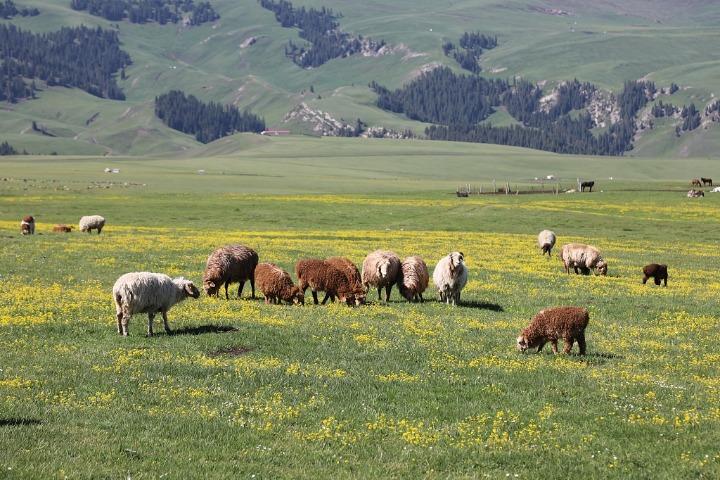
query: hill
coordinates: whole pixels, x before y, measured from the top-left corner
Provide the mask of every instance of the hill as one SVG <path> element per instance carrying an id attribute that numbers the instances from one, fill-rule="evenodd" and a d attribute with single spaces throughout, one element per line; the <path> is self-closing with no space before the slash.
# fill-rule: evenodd
<path id="1" fill-rule="evenodd" d="M 167 128 L 154 114 L 154 97 L 177 89 L 207 102 L 217 102 L 247 109 L 263 118 L 270 129 L 287 129 L 294 133 L 321 135 L 324 122 L 334 122 L 354 126 L 359 118 L 367 127 L 420 134 L 430 125 L 376 107 L 377 94 L 367 86 L 373 81 L 390 89 L 401 88 L 423 72 L 443 64 L 462 74 L 458 62 L 443 53 L 443 45 L 458 41 L 465 31 L 497 36 L 498 46 L 483 52 L 480 61 L 483 76 L 493 79 L 523 79 L 543 86 L 545 94 L 562 82 L 575 79 L 593 84 L 609 98 L 620 93 L 626 80 L 646 79 L 661 89 L 677 84 L 679 91 L 662 99 L 678 107 L 694 104 L 700 111 L 715 101 L 714 80 L 720 76 L 720 40 L 714 30 L 720 15 L 720 6 L 706 0 L 678 5 L 669 1 L 629 1 L 619 5 L 603 1 L 505 2 L 461 1 L 440 5 L 426 0 L 394 2 L 390 5 L 341 1 L 294 2 L 295 8 L 331 8 L 342 31 L 386 44 L 378 51 L 364 51 L 332 60 L 314 68 L 301 68 L 285 55 L 290 44 L 304 45 L 297 28 L 282 28 L 271 11 L 252 0 L 219 0 L 211 2 L 220 19 L 195 26 L 106 20 L 71 8 L 69 2 L 33 1 L 30 6 L 38 8 L 40 15 L 3 21 L 36 33 L 56 31 L 60 26 L 84 26 L 116 30 L 123 49 L 133 59 L 118 82 L 126 97 L 124 101 L 101 99 L 79 90 L 39 84 L 37 99 L 0 106 L 2 138 L 18 150 L 37 154 L 144 155 L 173 155 L 206 150 L 192 137 Z M 635 138 L 633 156 L 696 157 L 714 156 L 720 143 L 719 124 L 708 119 L 698 129 L 676 135 L 675 128 L 682 120 L 679 112 L 656 123 L 658 128 L 642 130 Z M 499 110 L 487 122 L 514 123 Z M 637 115 L 641 122 L 656 100 Z M 34 121 L 42 127 L 41 132 L 31 128 Z"/>

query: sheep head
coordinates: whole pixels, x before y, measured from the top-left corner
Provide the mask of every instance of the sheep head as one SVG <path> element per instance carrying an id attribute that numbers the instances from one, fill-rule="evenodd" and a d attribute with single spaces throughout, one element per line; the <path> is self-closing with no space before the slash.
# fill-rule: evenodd
<path id="1" fill-rule="evenodd" d="M 186 297 L 191 297 L 197 299 L 200 295 L 199 291 L 192 281 L 184 279 L 183 277 L 180 277 L 176 279 L 175 278 L 174 283 L 183 289 Z"/>
<path id="2" fill-rule="evenodd" d="M 207 296 L 214 296 L 218 294 L 220 286 L 215 283 L 214 281 L 210 280 L 205 280 L 203 283 L 203 288 Z"/>
<path id="3" fill-rule="evenodd" d="M 596 267 L 602 276 L 607 274 L 607 262 L 603 259 L 602 258 L 597 262 Z"/>

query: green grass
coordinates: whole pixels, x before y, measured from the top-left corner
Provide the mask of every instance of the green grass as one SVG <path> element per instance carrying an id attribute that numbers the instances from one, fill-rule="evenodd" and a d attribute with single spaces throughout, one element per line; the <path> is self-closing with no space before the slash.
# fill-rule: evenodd
<path id="1" fill-rule="evenodd" d="M 0 406 L 0 471 L 9 478 L 533 478 L 541 471 L 550 478 L 668 478 L 716 478 L 720 473 L 717 346 L 719 197 L 685 198 L 687 171 L 711 166 L 703 160 L 653 162 L 653 177 L 641 160 L 561 158 L 520 150 L 433 144 L 438 149 L 407 150 L 408 143 L 368 142 L 361 157 L 354 144 L 332 139 L 282 139 L 243 144 L 243 155 L 202 159 L 0 158 L 4 180 L 0 182 Z M 244 243 L 289 271 L 300 257 L 344 255 L 360 265 L 366 254 L 380 247 L 425 258 L 431 271 L 438 259 L 453 249 L 464 251 L 471 278 L 456 309 L 438 302 L 431 286 L 423 304 L 406 304 L 394 290 L 387 305 L 370 292 L 370 304 L 354 309 L 339 305 L 274 306 L 250 299 L 247 285 L 242 299 L 189 299 L 170 310 L 171 336 L 156 324 L 156 336 L 147 338 L 144 315 L 133 316 L 128 339 L 117 335 L 110 291 L 116 278 L 128 271 L 158 271 L 200 282 L 206 258 L 216 247 L 233 242 Z M 522 354 L 515 351 L 515 337 L 536 311 L 561 303 L 589 307 L 588 355 Z M 613 170 L 616 178 L 591 194 L 454 196 L 454 189 L 468 178 L 464 169 L 475 165 L 473 183 L 489 186 L 495 173 L 520 183 L 535 175 L 524 169 L 534 163 L 574 181 L 577 169 Z M 607 277 L 566 276 L 557 255 L 560 244 L 579 240 L 599 246 L 610 266 Z M 56 223 L 75 224 L 81 214 L 104 214 L 108 224 L 101 235 L 50 233 Z M 668 288 L 640 284 L 640 267 L 649 262 L 669 264 Z M 551 227 L 559 237 L 553 257 L 541 256 L 536 244 L 537 232 Z M 36 236 L 19 236 L 19 219 L 32 211 L 38 223 Z M 121 174 L 103 174 L 104 165 L 120 165 Z M 194 173 L 205 161 L 206 175 Z"/>

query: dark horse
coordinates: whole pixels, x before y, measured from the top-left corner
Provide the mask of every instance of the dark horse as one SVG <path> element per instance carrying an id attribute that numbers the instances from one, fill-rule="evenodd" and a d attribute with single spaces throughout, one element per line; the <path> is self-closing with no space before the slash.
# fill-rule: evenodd
<path id="1" fill-rule="evenodd" d="M 701 179 L 703 186 L 710 185 L 708 186 L 712 186 L 712 179 L 710 178 L 705 178 L 701 177 Z"/>
<path id="2" fill-rule="evenodd" d="M 593 181 L 587 181 L 581 183 L 581 192 L 585 192 L 585 188 L 589 188 L 590 193 L 591 192 L 595 182 Z"/>

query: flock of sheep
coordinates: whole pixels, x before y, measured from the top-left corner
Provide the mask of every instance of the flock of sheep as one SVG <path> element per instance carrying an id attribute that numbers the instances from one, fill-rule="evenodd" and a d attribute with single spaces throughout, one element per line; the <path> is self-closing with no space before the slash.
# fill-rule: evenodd
<path id="1" fill-rule="evenodd" d="M 237 297 L 241 296 L 245 283 L 250 282 L 252 299 L 257 285 L 267 303 L 305 304 L 305 291 L 310 288 L 315 304 L 338 300 L 352 306 L 362 305 L 371 289 L 377 289 L 379 300 L 389 301 L 392 288 L 396 284 L 401 295 L 409 302 L 424 302 L 423 295 L 429 284 L 430 276 L 425 260 L 415 254 L 402 261 L 391 250 L 376 250 L 365 257 L 361 270 L 347 257 L 303 258 L 295 264 L 296 285 L 288 272 L 272 262 L 260 262 L 256 251 L 246 246 L 231 244 L 217 249 L 208 257 L 203 275 L 203 289 L 208 296 L 219 296 L 220 289 L 224 286 L 225 296 L 229 300 L 228 288 L 231 283 L 239 283 Z M 153 319 L 158 312 L 162 315 L 165 331 L 170 334 L 167 317 L 168 309 L 189 297 L 198 298 L 201 294 L 192 281 L 181 278 L 172 279 L 165 274 L 146 272 L 131 272 L 119 277 L 113 287 L 118 334 L 127 336 L 130 318 L 135 314 L 144 313 L 148 315 L 148 335 L 153 336 Z M 571 306 L 562 306 L 539 311 L 517 339 L 517 348 L 522 352 L 535 347 L 539 353 L 548 341 L 556 354 L 558 338 L 564 341 L 563 353 L 569 353 L 574 343 L 578 343 L 581 356 L 586 350 L 584 331 L 589 321 L 588 309 Z M 468 276 L 463 253 L 455 251 L 438 260 L 432 276 L 440 300 L 452 306 L 459 304 L 461 292 L 467 283 Z M 575 274 L 597 272 L 607 275 L 607 264 L 597 247 L 578 243 L 562 245 L 560 256 L 567 274 L 573 269 Z M 652 277 L 656 285 L 667 284 L 667 265 L 653 263 L 643 267 L 643 285 Z M 80 231 L 90 233 L 94 228 L 100 235 L 106 219 L 98 215 L 81 217 L 79 224 Z M 556 233 L 544 229 L 538 236 L 538 244 L 544 254 L 550 255 L 556 242 Z M 22 235 L 35 234 L 34 218 L 28 214 L 21 222 Z M 70 232 L 72 228 L 58 224 L 53 231 Z M 317 292 L 325 292 L 323 300 L 319 301 Z"/>

